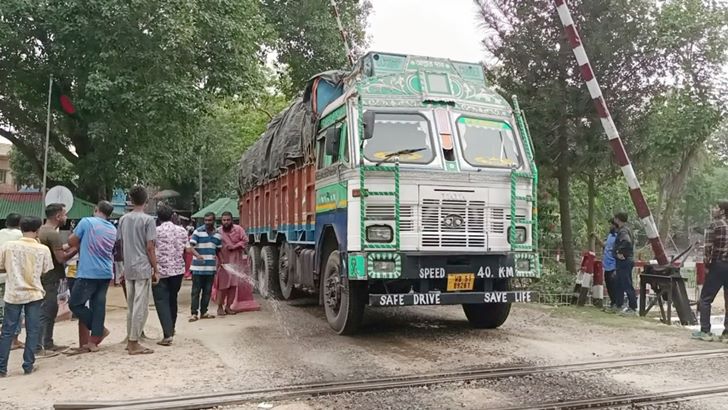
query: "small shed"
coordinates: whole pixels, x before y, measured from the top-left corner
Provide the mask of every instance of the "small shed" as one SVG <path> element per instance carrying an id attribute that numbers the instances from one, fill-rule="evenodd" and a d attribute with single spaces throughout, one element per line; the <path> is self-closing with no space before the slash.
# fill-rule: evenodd
<path id="1" fill-rule="evenodd" d="M 5 220 L 10 213 L 17 213 L 23 216 L 36 216 L 41 218 L 45 218 L 44 212 L 45 206 L 42 199 L 42 194 L 39 192 L 18 192 L 16 193 L 0 193 L 0 220 Z M 78 220 L 85 217 L 93 216 L 95 208 L 95 204 L 76 197 L 72 207 L 67 213 L 68 220 Z M 121 216 L 114 213 L 114 217 Z"/>
<path id="2" fill-rule="evenodd" d="M 209 205 L 203 208 L 191 216 L 195 219 L 203 218 L 206 213 L 212 212 L 216 215 L 216 219 L 220 219 L 223 212 L 230 212 L 234 219 L 239 219 L 238 201 L 234 199 L 228 198 L 220 198 L 215 201 Z"/>

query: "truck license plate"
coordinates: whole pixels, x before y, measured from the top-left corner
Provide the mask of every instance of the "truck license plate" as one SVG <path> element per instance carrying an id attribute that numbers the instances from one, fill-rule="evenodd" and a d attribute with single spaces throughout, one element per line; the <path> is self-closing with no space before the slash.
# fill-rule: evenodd
<path id="1" fill-rule="evenodd" d="M 469 273 L 459 273 L 457 274 L 449 274 L 447 278 L 447 291 L 456 291 L 473 290 L 475 278 L 475 274 Z"/>

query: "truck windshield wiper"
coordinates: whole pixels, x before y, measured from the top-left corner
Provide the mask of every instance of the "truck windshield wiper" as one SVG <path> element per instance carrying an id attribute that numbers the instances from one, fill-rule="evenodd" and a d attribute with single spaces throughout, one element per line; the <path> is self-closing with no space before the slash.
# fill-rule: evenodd
<path id="1" fill-rule="evenodd" d="M 375 163 L 376 166 L 378 166 L 394 157 L 398 157 L 402 155 L 406 155 L 415 153 L 427 150 L 427 148 L 422 147 L 424 148 L 416 148 L 404 149 L 394 152 L 386 154 L 383 159 Z"/>

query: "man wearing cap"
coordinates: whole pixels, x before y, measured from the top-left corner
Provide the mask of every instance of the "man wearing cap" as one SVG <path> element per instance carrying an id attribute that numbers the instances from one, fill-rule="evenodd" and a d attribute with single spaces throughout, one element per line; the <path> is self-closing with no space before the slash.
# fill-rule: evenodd
<path id="1" fill-rule="evenodd" d="M 636 294 L 632 279 L 632 272 L 634 265 L 633 255 L 634 253 L 634 242 L 632 233 L 627 225 L 628 215 L 624 212 L 619 212 L 614 215 L 614 223 L 617 228 L 617 235 L 614 247 L 614 256 L 616 260 L 615 264 L 617 283 L 615 304 L 619 314 L 627 316 L 632 316 L 636 315 L 637 303 Z M 623 308 L 625 293 L 628 300 L 628 306 Z"/>
<path id="2" fill-rule="evenodd" d="M 728 224 L 726 217 L 728 210 L 728 201 L 720 201 L 713 209 L 713 221 L 707 230 L 704 251 L 704 261 L 707 273 L 698 304 L 701 330 L 693 333 L 691 337 L 695 339 L 710 341 L 714 339 L 711 333 L 711 325 L 710 321 L 711 305 L 721 288 L 728 288 Z M 723 342 L 728 342 L 728 310 L 724 322 L 726 326 L 720 338 Z"/>

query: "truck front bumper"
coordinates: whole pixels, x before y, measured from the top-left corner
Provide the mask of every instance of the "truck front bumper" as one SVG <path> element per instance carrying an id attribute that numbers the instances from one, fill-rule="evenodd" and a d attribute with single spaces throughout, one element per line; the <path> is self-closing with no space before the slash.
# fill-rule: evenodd
<path id="1" fill-rule="evenodd" d="M 401 306 L 422 305 L 444 305 L 467 304 L 498 303 L 522 303 L 535 302 L 537 298 L 536 292 L 526 291 L 494 291 L 490 292 L 443 292 L 384 294 L 369 294 L 369 305 L 375 307 Z"/>

